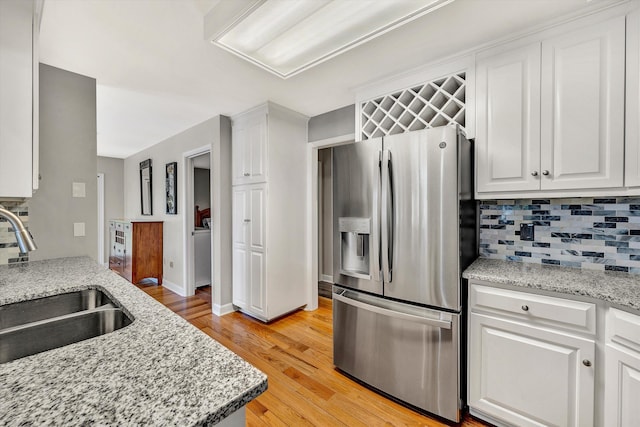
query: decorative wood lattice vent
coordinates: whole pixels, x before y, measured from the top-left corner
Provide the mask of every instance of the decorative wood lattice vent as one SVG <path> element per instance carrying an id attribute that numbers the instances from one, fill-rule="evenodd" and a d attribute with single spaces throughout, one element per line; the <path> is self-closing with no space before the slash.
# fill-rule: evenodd
<path id="1" fill-rule="evenodd" d="M 363 140 L 372 138 L 456 123 L 465 127 L 465 73 L 463 72 L 438 79 L 364 102 L 360 103 L 361 119 L 361 135 Z"/>

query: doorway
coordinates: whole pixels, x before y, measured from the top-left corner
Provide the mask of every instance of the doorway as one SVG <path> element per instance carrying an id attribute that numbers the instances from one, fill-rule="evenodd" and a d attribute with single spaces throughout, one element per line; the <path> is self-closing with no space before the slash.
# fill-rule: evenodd
<path id="1" fill-rule="evenodd" d="M 185 181 L 184 192 L 185 196 L 184 209 L 185 243 L 185 269 L 186 295 L 200 294 L 211 295 L 212 273 L 212 251 L 213 247 L 212 224 L 211 151 L 209 147 L 205 147 L 185 154 Z"/>
<path id="2" fill-rule="evenodd" d="M 318 295 L 329 298 L 332 298 L 333 272 L 333 193 L 332 170 L 332 147 L 318 149 Z"/>
<path id="3" fill-rule="evenodd" d="M 194 228 L 192 232 L 194 240 L 194 254 L 193 258 L 194 270 L 194 280 L 196 292 L 199 288 L 211 288 L 212 259 L 211 254 L 212 245 L 211 240 L 211 176 L 210 172 L 211 166 L 210 157 L 210 153 L 206 153 L 192 158 L 193 204 Z"/>

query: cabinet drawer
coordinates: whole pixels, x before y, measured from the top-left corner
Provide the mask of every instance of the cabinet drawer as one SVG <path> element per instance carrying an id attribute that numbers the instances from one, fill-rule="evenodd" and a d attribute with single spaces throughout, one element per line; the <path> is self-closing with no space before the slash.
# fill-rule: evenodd
<path id="1" fill-rule="evenodd" d="M 470 307 L 473 312 L 496 312 L 513 316 L 524 319 L 528 322 L 547 325 L 559 326 L 568 329 L 595 334 L 596 324 L 596 308 L 595 304 L 569 300 L 562 298 L 551 297 L 485 286 L 472 283 L 470 293 Z"/>
<path id="2" fill-rule="evenodd" d="M 123 230 L 124 228 L 124 224 L 120 222 L 117 222 L 116 225 L 116 230 Z"/>
<path id="3" fill-rule="evenodd" d="M 607 329 L 606 336 L 607 342 L 614 342 L 630 348 L 640 352 L 640 316 L 625 312 L 614 308 L 610 308 L 607 315 Z"/>

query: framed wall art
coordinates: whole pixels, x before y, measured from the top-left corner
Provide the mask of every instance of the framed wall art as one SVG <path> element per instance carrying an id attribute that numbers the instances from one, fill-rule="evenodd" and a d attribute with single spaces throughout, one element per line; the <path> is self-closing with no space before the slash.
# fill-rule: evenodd
<path id="1" fill-rule="evenodd" d="M 166 165 L 166 214 L 177 214 L 177 162 L 172 162 L 167 164 Z"/>

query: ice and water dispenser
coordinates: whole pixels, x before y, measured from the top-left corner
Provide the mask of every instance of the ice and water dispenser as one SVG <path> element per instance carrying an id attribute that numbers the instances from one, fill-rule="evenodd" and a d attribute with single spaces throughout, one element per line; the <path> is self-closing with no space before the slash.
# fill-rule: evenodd
<path id="1" fill-rule="evenodd" d="M 340 217 L 338 223 L 341 240 L 341 274 L 364 279 L 370 279 L 370 252 L 371 236 L 370 238 L 371 223 L 370 218 L 348 217 Z"/>

